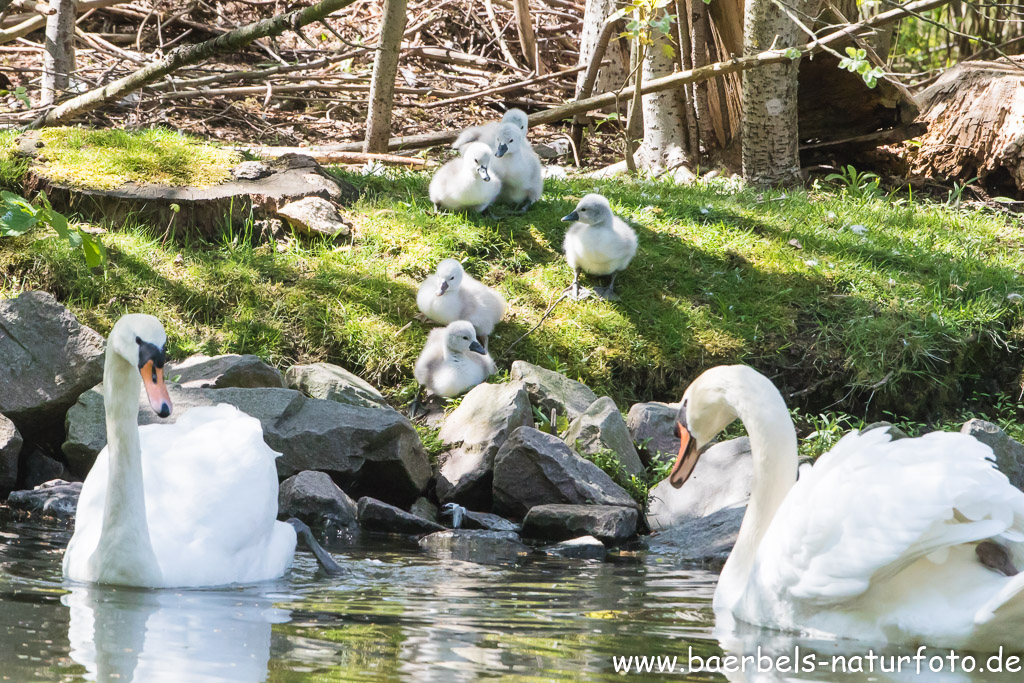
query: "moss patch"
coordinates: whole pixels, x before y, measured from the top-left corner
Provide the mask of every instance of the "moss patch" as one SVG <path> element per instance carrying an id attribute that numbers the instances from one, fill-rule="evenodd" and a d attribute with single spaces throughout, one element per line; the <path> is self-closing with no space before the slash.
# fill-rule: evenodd
<path id="1" fill-rule="evenodd" d="M 238 153 L 210 145 L 200 139 L 165 129 L 155 128 L 131 132 L 119 129 L 94 130 L 70 127 L 60 127 L 40 130 L 46 159 L 45 176 L 53 181 L 74 186 L 98 190 L 112 189 L 129 182 L 143 183 L 148 182 L 175 186 L 208 187 L 230 179 L 230 170 L 242 159 Z"/>

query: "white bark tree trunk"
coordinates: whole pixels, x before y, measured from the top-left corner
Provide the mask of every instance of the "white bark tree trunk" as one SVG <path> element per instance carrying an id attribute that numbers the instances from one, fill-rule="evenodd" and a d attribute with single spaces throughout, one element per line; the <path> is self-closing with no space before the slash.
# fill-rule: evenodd
<path id="1" fill-rule="evenodd" d="M 590 64 L 606 19 L 617 9 L 616 0 L 587 0 L 585 9 L 580 51 L 580 65 Z M 593 94 L 608 92 L 617 90 L 623 86 L 629 74 L 628 61 L 628 49 L 624 49 L 624 42 L 613 37 L 604 55 L 604 60 L 610 62 L 610 65 L 599 70 Z M 577 78 L 576 97 L 580 97 L 580 92 L 585 79 L 585 72 L 581 72 Z"/>
<path id="2" fill-rule="evenodd" d="M 47 105 L 55 102 L 59 94 L 67 89 L 70 75 L 74 70 L 75 65 L 74 46 L 74 32 L 76 17 L 76 8 L 74 0 L 50 0 L 50 5 L 57 12 L 47 17 L 45 33 L 45 50 L 43 58 L 43 72 L 40 104 Z"/>
<path id="3" fill-rule="evenodd" d="M 678 88 L 644 95 L 642 99 L 643 123 L 643 141 L 637 153 L 637 167 L 657 173 L 670 169 L 682 168 L 689 160 L 687 149 L 687 127 L 688 115 L 683 88 Z M 678 61 L 678 54 L 667 56 L 662 45 L 672 45 L 668 36 L 659 36 L 648 50 L 642 66 L 643 81 L 671 75 Z"/>
<path id="4" fill-rule="evenodd" d="M 369 109 L 363 151 L 367 153 L 387 153 L 391 132 L 391 125 L 394 91 L 401 45 L 407 18 L 407 0 L 385 0 L 384 4 L 380 37 L 374 61 L 369 98 Z"/>
<path id="5" fill-rule="evenodd" d="M 769 65 L 744 72 L 741 116 L 743 177 L 749 182 L 770 185 L 792 183 L 799 180 L 800 166 L 798 147 L 797 82 L 799 59 L 785 63 Z M 771 0 L 746 0 L 744 21 L 744 55 L 752 55 L 774 47 L 783 48 L 804 42 L 802 30 Z M 791 3 L 799 17 L 813 15 L 818 0 L 796 0 Z"/>

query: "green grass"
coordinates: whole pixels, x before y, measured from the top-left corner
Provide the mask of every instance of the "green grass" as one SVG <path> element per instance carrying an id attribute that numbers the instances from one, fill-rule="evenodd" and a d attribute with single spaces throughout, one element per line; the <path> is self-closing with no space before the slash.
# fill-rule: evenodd
<path id="1" fill-rule="evenodd" d="M 341 174 L 364 192 L 349 212 L 356 226 L 352 245 L 295 241 L 285 250 L 234 235 L 215 243 L 159 241 L 160 227 L 132 226 L 104 235 L 111 261 L 105 275 L 92 274 L 72 250 L 41 234 L 0 242 L 0 297 L 36 287 L 52 291 L 88 324 L 105 334 L 124 311 L 148 311 L 165 321 L 173 354 L 253 352 L 279 365 L 326 360 L 356 371 L 396 401 L 410 400 L 415 387 L 411 370 L 429 327 L 414 321 L 416 285 L 445 257 L 463 258 L 468 271 L 505 294 L 511 311 L 490 341 L 501 370 L 520 358 L 561 371 L 614 398 L 622 408 L 636 400 L 676 400 L 698 371 L 719 363 L 748 362 L 771 376 L 795 404 L 816 412 L 827 407 L 878 416 L 887 410 L 921 419 L 954 407 L 973 391 L 1007 392 L 1020 375 L 1021 305 L 1006 295 L 1024 291 L 1024 239 L 1009 218 L 905 198 L 851 197 L 833 187 L 785 192 L 744 190 L 722 180 L 692 187 L 627 180 L 551 180 L 542 200 L 524 216 L 501 215 L 496 219 L 433 213 L 426 197 L 427 174 L 391 172 L 385 178 Z M 605 193 L 618 213 L 638 226 L 640 254 L 616 284 L 622 301 L 561 302 L 547 321 L 504 359 L 504 348 L 531 327 L 572 279 L 560 249 L 566 226 L 558 220 L 589 190 Z M 863 235 L 849 227 L 867 226 Z"/>
<path id="2" fill-rule="evenodd" d="M 45 176 L 55 181 L 92 189 L 111 189 L 128 182 L 150 182 L 176 186 L 206 187 L 230 179 L 230 169 L 242 159 L 238 153 L 213 146 L 200 139 L 163 128 L 153 128 L 130 132 L 120 129 L 90 129 L 71 127 L 46 128 L 40 132 L 46 158 Z"/>
<path id="3" fill-rule="evenodd" d="M 21 180 L 28 168 L 29 163 L 27 158 L 16 154 L 15 138 L 19 135 L 17 130 L 0 130 L 0 189 L 11 190 L 18 190 Z"/>

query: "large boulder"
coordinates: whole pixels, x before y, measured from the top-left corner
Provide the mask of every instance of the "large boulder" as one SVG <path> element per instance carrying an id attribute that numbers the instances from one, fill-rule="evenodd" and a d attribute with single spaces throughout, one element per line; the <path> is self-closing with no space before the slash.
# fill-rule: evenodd
<path id="1" fill-rule="evenodd" d="M 453 502 L 475 509 L 489 509 L 491 505 L 494 459 L 498 451 L 514 430 L 522 426 L 533 426 L 534 422 L 529 397 L 521 384 L 509 383 L 505 384 L 480 384 L 467 393 L 458 407 L 446 419 L 437 436 L 452 449 L 440 456 L 436 490 L 438 498 L 442 503 Z"/>
<path id="2" fill-rule="evenodd" d="M 174 407 L 171 417 L 163 420 L 152 413 L 145 398 L 140 396 L 139 424 L 173 421 L 191 407 L 227 403 L 260 420 L 267 445 L 282 454 L 277 463 L 279 476 L 285 478 L 306 470 L 325 471 L 351 495 L 372 495 L 397 504 L 408 505 L 425 490 L 431 474 L 429 461 L 413 425 L 403 416 L 392 409 L 370 408 L 308 398 L 295 390 L 267 388 L 190 389 L 167 384 Z M 106 444 L 102 387 L 85 393 L 68 414 L 67 440 L 62 448 L 73 471 L 81 476 L 87 472 L 99 451 Z"/>
<path id="3" fill-rule="evenodd" d="M 521 382 L 528 393 L 532 404 L 538 407 L 548 416 L 553 408 L 560 415 L 571 421 L 582 415 L 597 398 L 596 394 L 585 385 L 558 373 L 520 360 L 513 363 L 510 375 L 513 382 Z"/>
<path id="4" fill-rule="evenodd" d="M 33 488 L 53 480 L 70 480 L 74 478 L 63 463 L 49 456 L 39 449 L 35 449 L 23 458 L 20 476 L 20 488 Z"/>
<path id="5" fill-rule="evenodd" d="M 22 437 L 13 422 L 0 414 L 0 490 L 10 490 L 16 485 L 18 476 L 18 463 L 23 441 Z"/>
<path id="6" fill-rule="evenodd" d="M 15 491 L 10 494 L 7 503 L 10 508 L 15 510 L 59 519 L 65 521 L 72 520 L 76 513 L 78 500 L 81 492 L 82 483 L 57 480 L 45 483 L 30 490 Z"/>
<path id="7" fill-rule="evenodd" d="M 633 404 L 625 420 L 634 442 L 641 445 L 642 454 L 647 456 L 648 461 L 670 459 L 675 459 L 679 448 L 680 438 L 675 434 L 676 418 L 679 406 L 656 402 Z"/>
<path id="8" fill-rule="evenodd" d="M 522 543 L 517 534 L 511 531 L 485 531 L 460 529 L 435 532 L 419 540 L 420 547 L 430 554 L 439 558 L 473 562 L 481 564 L 515 564 L 533 552 L 532 548 Z"/>
<path id="9" fill-rule="evenodd" d="M 673 527 L 653 533 L 647 540 L 648 549 L 654 554 L 668 556 L 677 561 L 698 562 L 717 568 L 723 565 L 735 544 L 746 508 L 742 505 L 722 509 L 705 517 L 691 520 Z"/>
<path id="10" fill-rule="evenodd" d="M 443 530 L 441 525 L 373 498 L 363 496 L 358 503 L 358 520 L 361 528 L 366 531 L 410 535 L 425 534 Z"/>
<path id="11" fill-rule="evenodd" d="M 229 354 L 210 357 L 200 354 L 188 358 L 178 363 L 169 364 L 164 376 L 186 388 L 280 388 L 284 386 L 280 372 L 253 354 L 241 355 Z"/>
<path id="12" fill-rule="evenodd" d="M 279 488 L 278 507 L 278 515 L 280 519 L 298 518 L 318 532 L 344 532 L 356 530 L 358 524 L 358 513 L 356 503 L 338 487 L 325 472 L 303 471 L 282 482 Z"/>
<path id="13" fill-rule="evenodd" d="M 710 515 L 722 509 L 739 505 L 745 505 L 750 496 L 753 479 L 753 466 L 749 438 L 743 437 L 712 445 L 700 458 L 685 485 L 678 489 L 672 487 L 667 478 L 651 489 L 647 521 L 653 531 L 670 527 Z"/>
<path id="14" fill-rule="evenodd" d="M 637 508 L 637 503 L 600 468 L 576 454 L 557 437 L 529 427 L 520 427 L 514 431 L 495 456 L 493 484 L 494 509 L 498 513 L 520 518 L 535 506 L 547 504 L 613 505 Z"/>
<path id="15" fill-rule="evenodd" d="M 60 434 L 65 413 L 80 394 L 102 380 L 104 357 L 104 339 L 98 333 L 80 324 L 72 313 L 45 292 L 29 291 L 13 299 L 0 300 L 0 376 L 0 411 L 17 426 L 23 438 L 34 441 L 51 440 L 53 435 Z"/>
<path id="16" fill-rule="evenodd" d="M 1000 428 L 996 425 L 980 419 L 972 419 L 965 423 L 961 429 L 961 433 L 968 434 L 992 448 L 998 469 L 1009 478 L 1010 482 L 1018 488 L 1024 490 L 1024 446 L 1010 437 Z"/>
<path id="17" fill-rule="evenodd" d="M 584 413 L 571 422 L 568 430 L 564 437 L 565 443 L 581 454 L 595 454 L 605 450 L 615 454 L 619 462 L 628 474 L 646 478 L 646 471 L 639 457 L 626 423 L 613 400 L 603 396 L 590 405 Z"/>
<path id="18" fill-rule="evenodd" d="M 635 508 L 604 505 L 559 505 L 541 505 L 531 508 L 523 521 L 522 534 L 526 538 L 551 541 L 562 541 L 583 536 L 592 536 L 608 544 L 622 543 L 636 535 L 639 513 Z"/>
<path id="19" fill-rule="evenodd" d="M 521 526 L 496 514 L 468 510 L 463 514 L 462 524 L 462 528 L 495 531 L 509 531 L 518 532 Z"/>
<path id="20" fill-rule="evenodd" d="M 387 408 L 388 404 L 380 392 L 366 381 L 342 367 L 328 363 L 316 363 L 305 365 L 296 365 L 289 368 L 285 375 L 285 383 L 288 388 L 298 390 L 312 398 L 334 401 L 357 406 Z"/>

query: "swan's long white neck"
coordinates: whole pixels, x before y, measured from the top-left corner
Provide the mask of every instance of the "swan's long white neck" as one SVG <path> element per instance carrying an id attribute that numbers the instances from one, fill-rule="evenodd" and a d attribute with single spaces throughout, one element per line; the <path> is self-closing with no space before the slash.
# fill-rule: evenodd
<path id="1" fill-rule="evenodd" d="M 759 546 L 776 512 L 796 480 L 798 466 L 797 443 L 795 430 L 784 401 L 776 389 L 768 383 L 772 390 L 755 391 L 751 386 L 727 394 L 727 401 L 745 427 L 750 439 L 753 465 L 752 492 L 734 548 L 724 566 L 714 598 L 714 609 L 730 609 L 741 596 L 753 566 Z"/>
<path id="2" fill-rule="evenodd" d="M 139 371 L 113 349 L 115 345 L 108 343 L 105 362 L 103 387 L 108 447 L 108 483 L 100 537 L 95 551 L 89 562 L 97 569 L 95 574 L 102 583 L 136 585 L 158 585 L 161 574 L 152 546 L 146 516 L 141 451 L 138 423 L 139 397 L 142 383 Z"/>

